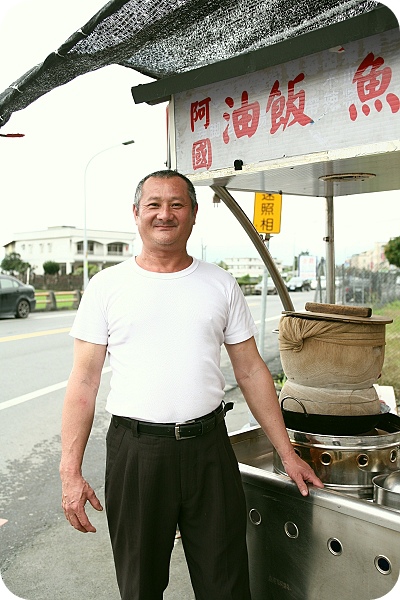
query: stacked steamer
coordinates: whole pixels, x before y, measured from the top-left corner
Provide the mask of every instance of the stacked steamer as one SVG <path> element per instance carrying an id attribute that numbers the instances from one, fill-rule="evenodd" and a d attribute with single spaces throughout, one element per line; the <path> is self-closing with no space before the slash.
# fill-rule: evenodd
<path id="1" fill-rule="evenodd" d="M 304 312 L 286 311 L 281 319 L 279 327 L 279 343 L 282 366 L 287 379 L 280 393 L 280 402 L 284 401 L 286 411 L 305 412 L 310 415 L 329 415 L 346 417 L 368 415 L 379 415 L 381 405 L 374 386 L 380 375 L 384 360 L 385 340 L 385 325 L 393 321 L 383 317 L 373 316 L 370 308 L 328 304 L 306 303 Z"/>

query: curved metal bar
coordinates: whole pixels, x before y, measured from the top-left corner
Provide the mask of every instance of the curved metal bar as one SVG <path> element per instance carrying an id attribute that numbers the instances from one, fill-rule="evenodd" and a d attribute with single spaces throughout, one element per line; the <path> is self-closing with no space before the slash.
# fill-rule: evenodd
<path id="1" fill-rule="evenodd" d="M 230 193 L 224 186 L 212 185 L 211 188 L 215 193 L 226 205 L 231 211 L 240 223 L 246 232 L 259 253 L 274 282 L 276 288 L 281 299 L 283 306 L 286 311 L 293 311 L 294 307 L 284 282 L 276 266 L 268 249 L 265 245 L 260 236 L 247 216 Z"/>

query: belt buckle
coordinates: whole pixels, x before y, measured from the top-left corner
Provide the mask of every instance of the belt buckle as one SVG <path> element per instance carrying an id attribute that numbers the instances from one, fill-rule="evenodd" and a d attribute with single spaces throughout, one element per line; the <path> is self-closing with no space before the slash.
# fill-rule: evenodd
<path id="1" fill-rule="evenodd" d="M 187 425 L 191 423 L 195 422 L 194 418 L 193 420 L 179 423 L 176 423 L 174 428 L 175 434 L 175 439 L 178 440 L 188 439 L 196 437 L 196 435 L 182 435 L 180 431 L 180 427 L 184 425 Z"/>

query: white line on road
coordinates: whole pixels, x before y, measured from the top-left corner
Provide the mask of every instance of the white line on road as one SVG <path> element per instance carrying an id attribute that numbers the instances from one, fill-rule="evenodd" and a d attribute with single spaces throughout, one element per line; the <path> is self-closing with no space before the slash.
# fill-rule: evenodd
<path id="1" fill-rule="evenodd" d="M 73 311 L 55 312 L 54 312 L 43 314 L 31 313 L 30 318 L 30 320 L 53 319 L 56 318 L 65 318 L 70 316 L 70 317 L 74 318 L 76 314 L 76 310 Z"/>
<path id="2" fill-rule="evenodd" d="M 279 315 L 271 317 L 266 318 L 265 321 L 266 322 L 268 322 L 278 320 L 280 319 L 282 315 L 280 313 Z M 258 320 L 254 322 L 256 323 L 254 324 L 259 325 L 261 322 L 261 320 Z"/>
<path id="3" fill-rule="evenodd" d="M 34 391 L 4 402 L 0 404 L 0 411 L 17 405 L 39 397 L 58 390 L 65 388 L 67 385 L 68 381 L 64 381 L 35 391 Z M 102 369 L 102 374 L 109 372 L 111 369 L 111 367 L 106 367 Z"/>

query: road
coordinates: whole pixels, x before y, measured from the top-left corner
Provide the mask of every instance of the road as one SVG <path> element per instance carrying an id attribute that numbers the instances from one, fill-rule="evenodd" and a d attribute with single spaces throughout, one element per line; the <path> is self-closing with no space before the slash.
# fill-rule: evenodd
<path id="1" fill-rule="evenodd" d="M 7 573 L 22 552 L 29 552 L 29 547 L 34 547 L 37 539 L 54 535 L 60 523 L 64 524 L 64 517 L 60 508 L 60 486 L 58 472 L 60 449 L 60 428 L 62 404 L 66 384 L 72 364 L 73 340 L 68 334 L 76 311 L 61 311 L 52 313 L 34 313 L 26 320 L 0 319 L 0 363 L 1 375 L 0 404 L 0 534 L 1 538 L 0 559 L 0 569 L 7 582 Z M 103 487 L 105 451 L 104 440 L 109 417 L 104 408 L 109 385 L 110 372 L 106 363 L 98 396 L 95 420 L 85 456 L 84 471 L 90 474 L 90 482 L 96 490 Z M 278 339 L 273 330 L 277 328 L 282 308 L 280 299 L 276 296 L 268 296 L 266 318 L 266 362 L 272 361 L 279 365 Z M 221 366 L 228 388 L 236 385 L 226 352 L 222 349 Z M 261 296 L 247 296 L 247 301 L 255 321 L 259 326 L 261 310 Z M 305 302 L 313 299 L 313 292 L 299 292 L 291 296 L 297 309 L 303 309 Z M 245 410 L 243 416 L 243 425 L 249 420 Z"/>

